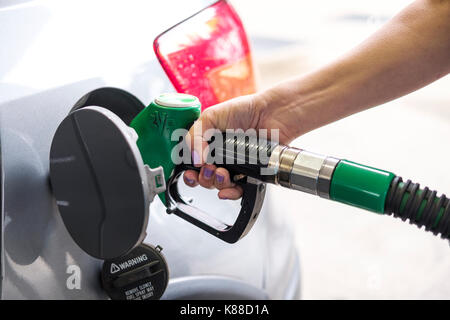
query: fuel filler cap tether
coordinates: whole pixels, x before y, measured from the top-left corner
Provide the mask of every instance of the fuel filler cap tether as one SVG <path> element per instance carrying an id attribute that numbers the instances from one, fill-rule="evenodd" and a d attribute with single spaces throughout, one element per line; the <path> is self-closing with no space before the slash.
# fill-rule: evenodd
<path id="1" fill-rule="evenodd" d="M 52 142 L 50 154 L 50 174 L 51 184 L 62 219 L 69 233 L 78 246 L 91 256 L 101 259 L 112 259 L 125 255 L 142 243 L 145 236 L 149 215 L 149 206 L 155 195 L 166 190 L 162 168 L 151 169 L 143 163 L 142 157 L 136 144 L 137 134 L 114 113 L 102 107 L 84 107 L 69 114 L 61 123 L 57 129 Z"/>

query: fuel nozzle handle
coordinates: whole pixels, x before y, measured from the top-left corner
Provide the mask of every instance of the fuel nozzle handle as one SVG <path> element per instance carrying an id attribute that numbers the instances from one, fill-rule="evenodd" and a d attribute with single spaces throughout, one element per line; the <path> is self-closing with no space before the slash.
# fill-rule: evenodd
<path id="1" fill-rule="evenodd" d="M 272 141 L 242 134 L 229 134 L 223 133 L 223 147 L 220 143 L 214 146 L 214 156 L 215 160 L 210 161 L 240 174 L 235 179 L 244 176 L 249 176 L 258 179 L 262 181 L 305 192 L 321 196 L 325 198 L 329 198 L 329 193 L 331 178 L 333 172 L 339 159 L 320 155 L 296 148 L 282 145 Z M 217 164 L 217 159 L 222 160 Z"/>
<path id="2" fill-rule="evenodd" d="M 444 194 L 438 197 L 436 191 L 432 191 L 427 187 L 423 188 L 417 183 L 412 183 L 409 179 L 405 182 L 398 176 L 391 172 L 370 167 L 346 160 L 317 154 L 304 150 L 283 145 L 263 139 L 241 135 L 228 136 L 224 134 L 223 148 L 216 146 L 215 156 L 223 154 L 223 166 L 232 169 L 234 173 L 240 173 L 236 177 L 249 176 L 262 181 L 305 192 L 381 214 L 393 215 L 420 227 L 425 226 L 425 230 L 430 231 L 446 239 L 450 239 L 450 201 Z"/>

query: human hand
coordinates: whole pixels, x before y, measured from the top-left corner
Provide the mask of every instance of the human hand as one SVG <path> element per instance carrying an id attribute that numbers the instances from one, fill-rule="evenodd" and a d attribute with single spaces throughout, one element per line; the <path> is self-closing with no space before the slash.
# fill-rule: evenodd
<path id="1" fill-rule="evenodd" d="M 206 159 L 205 155 L 208 147 L 208 138 L 204 133 L 209 129 L 217 129 L 221 131 L 228 129 L 240 129 L 244 130 L 251 129 L 268 129 L 269 139 L 270 137 L 270 129 L 278 129 L 280 142 L 285 144 L 295 138 L 297 133 L 291 129 L 299 126 L 291 124 L 292 120 L 288 119 L 293 116 L 288 112 L 276 113 L 277 107 L 272 103 L 274 96 L 267 92 L 264 93 L 249 95 L 236 98 L 206 109 L 190 129 L 187 139 L 192 151 L 192 158 L 195 166 L 201 167 L 199 173 L 193 170 L 186 171 L 184 175 L 184 182 L 189 186 L 193 187 L 199 184 L 204 187 L 209 189 L 216 188 L 219 190 L 218 197 L 221 199 L 237 199 L 241 197 L 242 193 L 242 188 L 231 181 L 229 173 L 225 168 L 219 168 L 212 164 L 205 163 Z"/>

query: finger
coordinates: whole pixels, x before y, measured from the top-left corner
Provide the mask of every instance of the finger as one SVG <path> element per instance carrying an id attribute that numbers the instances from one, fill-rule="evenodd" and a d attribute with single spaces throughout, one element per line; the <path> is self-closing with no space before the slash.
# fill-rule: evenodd
<path id="1" fill-rule="evenodd" d="M 192 155 L 192 159 L 195 166 L 200 167 L 206 162 L 208 154 L 209 147 L 208 146 L 208 142 L 215 133 L 220 131 L 216 124 L 218 116 L 217 112 L 213 110 L 215 108 L 209 108 L 203 112 L 198 120 L 194 122 L 186 136 L 186 140 L 187 144 L 190 148 Z"/>
<path id="2" fill-rule="evenodd" d="M 218 196 L 221 199 L 237 200 L 242 197 L 243 191 L 243 190 L 240 186 L 236 186 L 231 188 L 226 188 L 219 191 Z"/>
<path id="3" fill-rule="evenodd" d="M 186 137 L 186 141 L 191 150 L 192 162 L 196 167 L 200 167 L 205 164 L 208 153 L 208 138 L 207 133 L 214 129 L 211 122 L 207 117 L 203 117 L 193 123 Z"/>
<path id="4" fill-rule="evenodd" d="M 188 170 L 184 173 L 183 178 L 185 184 L 191 187 L 194 187 L 198 185 L 198 172 L 194 170 Z"/>
<path id="5" fill-rule="evenodd" d="M 204 163 L 202 155 L 203 153 L 203 149 L 207 147 L 207 143 L 206 145 L 203 144 L 203 140 L 202 135 L 203 134 L 202 127 L 202 122 L 203 121 L 199 120 L 195 122 L 194 122 L 193 126 L 190 128 L 189 133 L 189 137 L 190 139 L 189 144 L 191 148 L 191 152 L 193 164 L 198 167 L 199 167 Z"/>
<path id="6" fill-rule="evenodd" d="M 200 171 L 199 177 L 199 181 L 200 185 L 206 188 L 213 188 L 214 186 L 214 182 L 215 178 L 214 171 L 216 170 L 216 166 L 208 164 L 202 167 Z"/>
<path id="7" fill-rule="evenodd" d="M 214 185 L 217 189 L 222 190 L 222 189 L 234 187 L 234 183 L 231 182 L 229 172 L 224 168 L 217 168 L 215 172 L 215 180 Z"/>

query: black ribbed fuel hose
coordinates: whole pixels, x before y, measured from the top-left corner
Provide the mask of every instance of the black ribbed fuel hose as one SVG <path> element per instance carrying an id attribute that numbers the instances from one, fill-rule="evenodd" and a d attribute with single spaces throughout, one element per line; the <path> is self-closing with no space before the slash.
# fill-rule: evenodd
<path id="1" fill-rule="evenodd" d="M 385 213 L 401 219 L 404 221 L 408 219 L 411 224 L 415 224 L 420 228 L 424 226 L 425 230 L 433 232 L 436 236 L 440 234 L 443 239 L 450 239 L 450 199 L 443 194 L 438 197 L 436 191 L 432 191 L 427 187 L 421 189 L 419 183 L 412 183 L 410 179 L 403 183 L 402 177 L 396 176 L 392 182 L 386 200 L 385 209 Z"/>

